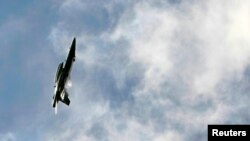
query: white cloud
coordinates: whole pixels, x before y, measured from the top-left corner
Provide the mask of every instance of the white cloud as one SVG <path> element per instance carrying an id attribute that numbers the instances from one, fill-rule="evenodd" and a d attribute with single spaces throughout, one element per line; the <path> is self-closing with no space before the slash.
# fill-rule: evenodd
<path id="1" fill-rule="evenodd" d="M 0 132 L 0 141 L 15 141 L 15 137 L 13 133 L 9 132 L 8 132 L 4 134 L 1 134 Z"/>
<path id="2" fill-rule="evenodd" d="M 242 107 L 234 107 L 228 102 L 233 92 L 223 92 L 223 88 L 231 90 L 230 86 L 221 87 L 225 81 L 231 82 L 236 77 L 243 79 L 245 69 L 249 64 L 250 51 L 249 34 L 249 12 L 248 8 L 250 3 L 245 1 L 220 1 L 210 0 L 208 1 L 182 2 L 173 5 L 164 3 L 160 6 L 150 1 L 139 1 L 132 7 L 126 7 L 113 30 L 104 30 L 100 33 L 90 37 L 84 34 L 79 37 L 78 48 L 85 46 L 78 53 L 78 63 L 79 75 L 85 76 L 77 79 L 72 88 L 72 116 L 67 121 L 68 127 L 65 131 L 68 138 L 74 136 L 73 140 L 152 140 L 156 141 L 169 140 L 185 141 L 191 139 L 196 140 L 206 140 L 206 132 L 207 124 L 214 123 L 224 123 L 230 120 L 233 111 Z M 64 35 L 53 32 L 58 30 L 69 38 L 72 33 L 66 30 L 61 31 L 60 25 L 54 29 L 51 34 L 55 43 Z M 132 86 L 127 83 L 127 78 L 135 78 Z M 111 103 L 119 100 L 120 106 L 114 107 Z M 116 96 L 122 92 L 121 96 L 125 96 L 120 99 Z M 129 94 L 132 99 L 126 99 Z M 64 43 L 67 39 L 58 42 Z M 128 92 L 123 95 L 122 91 Z"/>
<path id="3" fill-rule="evenodd" d="M 161 141 L 172 140 L 179 141 L 183 140 L 181 137 L 180 133 L 177 133 L 173 131 L 169 131 L 171 132 L 166 132 L 165 134 L 161 134 L 158 136 L 155 137 L 157 138 L 153 141 Z"/>
<path id="4" fill-rule="evenodd" d="M 246 15 L 246 11 L 242 10 L 241 5 L 248 5 L 245 3 L 240 2 L 230 4 L 230 2 L 223 4 L 224 3 L 219 4 L 215 1 L 211 1 L 207 3 L 207 10 L 201 13 L 204 13 L 197 18 L 196 16 L 194 21 L 199 22 L 196 27 L 193 27 L 193 31 L 195 32 L 202 43 L 200 45 L 202 49 L 202 56 L 204 56 L 203 69 L 202 73 L 198 74 L 195 78 L 194 83 L 195 88 L 199 94 L 200 93 L 212 92 L 220 81 L 226 77 L 228 78 L 236 73 L 241 73 L 244 69 L 247 64 L 248 66 L 247 58 L 249 58 L 249 52 L 248 54 L 250 48 L 245 46 L 241 46 L 241 42 L 237 38 L 238 35 L 231 32 L 239 29 L 240 26 L 233 24 L 241 22 L 241 20 L 235 19 L 235 14 L 237 14 L 237 17 L 242 17 L 242 15 Z M 236 37 L 231 37 L 233 33 Z M 240 39 L 246 38 L 247 36 L 244 37 Z M 245 24 L 247 24 L 247 21 L 243 20 L 246 22 Z M 198 24 L 202 25 L 198 27 Z M 249 29 L 245 29 L 246 32 Z M 214 7 L 212 6 L 217 5 Z"/>

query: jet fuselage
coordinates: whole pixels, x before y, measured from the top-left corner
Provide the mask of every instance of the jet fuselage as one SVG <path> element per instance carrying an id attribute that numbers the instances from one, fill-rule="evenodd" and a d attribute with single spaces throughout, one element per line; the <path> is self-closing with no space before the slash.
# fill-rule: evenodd
<path id="1" fill-rule="evenodd" d="M 67 61 L 66 59 L 65 66 L 63 62 L 59 64 L 55 80 L 55 89 L 53 99 L 53 105 L 54 109 L 56 107 L 58 102 L 60 101 L 68 105 L 70 104 L 70 100 L 69 100 L 67 91 L 66 90 L 65 85 L 66 85 L 69 78 L 69 77 L 73 63 L 75 60 L 75 45 L 76 43 L 75 38 L 74 38 L 68 54 Z"/>

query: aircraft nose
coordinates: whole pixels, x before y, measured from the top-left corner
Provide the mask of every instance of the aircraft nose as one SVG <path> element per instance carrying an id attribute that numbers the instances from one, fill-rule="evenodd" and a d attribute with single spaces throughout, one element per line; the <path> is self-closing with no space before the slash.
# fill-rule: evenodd
<path id="1" fill-rule="evenodd" d="M 71 48 L 71 52 L 72 50 L 74 57 L 75 55 L 75 50 L 76 42 L 76 38 L 74 37 Z"/>

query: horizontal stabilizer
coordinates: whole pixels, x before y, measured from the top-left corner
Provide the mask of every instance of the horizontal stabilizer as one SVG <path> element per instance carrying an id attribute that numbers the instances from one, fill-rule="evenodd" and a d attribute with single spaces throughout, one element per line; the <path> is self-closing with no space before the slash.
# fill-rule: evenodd
<path id="1" fill-rule="evenodd" d="M 70 101 L 68 97 L 68 92 L 65 90 L 64 90 L 61 96 L 61 101 L 67 105 L 71 104 L 70 103 Z"/>
<path id="2" fill-rule="evenodd" d="M 70 103 L 70 101 L 68 97 L 68 96 L 65 95 L 64 99 L 61 101 L 67 105 L 71 104 Z"/>

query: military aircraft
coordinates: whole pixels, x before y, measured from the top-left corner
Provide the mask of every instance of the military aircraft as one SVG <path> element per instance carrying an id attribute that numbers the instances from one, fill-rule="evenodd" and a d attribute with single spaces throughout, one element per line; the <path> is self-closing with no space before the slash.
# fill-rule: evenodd
<path id="1" fill-rule="evenodd" d="M 72 66 L 72 65 L 75 60 L 75 53 L 76 39 L 74 38 L 68 54 L 67 61 L 66 59 L 65 64 L 64 66 L 64 62 L 61 62 L 58 67 L 55 78 L 54 93 L 52 104 L 53 108 L 55 108 L 55 115 L 57 112 L 57 105 L 59 101 L 63 102 L 64 104 L 69 105 L 70 103 L 70 101 L 68 97 L 68 93 L 66 89 L 66 85 L 68 82 Z"/>

